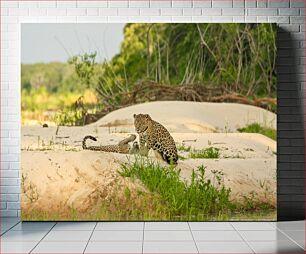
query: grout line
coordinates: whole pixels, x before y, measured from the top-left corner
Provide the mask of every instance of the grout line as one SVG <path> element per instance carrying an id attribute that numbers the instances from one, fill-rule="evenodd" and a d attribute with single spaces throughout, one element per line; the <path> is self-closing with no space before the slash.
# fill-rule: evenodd
<path id="1" fill-rule="evenodd" d="M 144 249 L 144 240 L 145 226 L 145 222 L 143 222 L 143 232 L 142 245 L 142 249 L 141 253 L 143 253 Z"/>
<path id="2" fill-rule="evenodd" d="M 286 232 L 278 228 L 275 228 L 282 233 L 293 242 L 304 250 L 306 249 L 302 246 L 291 237 L 285 233 Z"/>
<path id="3" fill-rule="evenodd" d="M 270 222 L 268 223 L 275 229 L 277 229 L 277 220 L 276 223 Z"/>
<path id="4" fill-rule="evenodd" d="M 13 228 L 20 223 L 20 221 L 15 224 L 12 225 L 14 226 L 12 226 L 8 229 L 2 233 L 1 232 L 1 236 L 8 232 L 9 231 Z"/>
<path id="5" fill-rule="evenodd" d="M 39 244 L 51 231 L 55 226 L 57 223 L 57 221 L 50 229 L 38 242 L 29 252 L 29 253 L 33 253 L 31 252 L 34 251 L 34 250 Z"/>
<path id="6" fill-rule="evenodd" d="M 194 238 L 193 233 L 190 226 L 189 222 L 187 222 L 190 232 L 192 236 L 192 238 L 196 247 L 197 253 L 200 253 L 196 242 Z"/>
<path id="7" fill-rule="evenodd" d="M 84 249 L 83 253 L 85 253 L 87 247 L 92 236 L 94 232 L 98 222 L 96 222 L 96 223 L 89 238 Z"/>
<path id="8" fill-rule="evenodd" d="M 231 222 L 229 222 L 231 226 L 234 230 L 237 231 L 237 230 Z M 244 239 L 242 238 L 242 239 Z M 242 236 L 241 236 L 242 237 Z"/>
<path id="9" fill-rule="evenodd" d="M 237 232 L 240 237 L 242 238 L 243 242 L 245 242 L 249 248 L 254 252 L 252 253 L 256 253 L 256 252 L 248 242 L 245 238 L 244 240 L 244 237 L 240 234 L 239 229 L 238 231 L 230 221 L 230 225 L 234 228 L 235 232 Z"/>

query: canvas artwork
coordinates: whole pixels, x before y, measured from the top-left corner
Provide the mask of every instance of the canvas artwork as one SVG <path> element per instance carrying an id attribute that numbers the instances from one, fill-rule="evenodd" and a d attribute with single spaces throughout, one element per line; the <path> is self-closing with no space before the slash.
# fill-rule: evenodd
<path id="1" fill-rule="evenodd" d="M 112 221 L 219 221 L 240 220 L 276 220 L 276 177 L 277 167 L 276 106 L 276 45 L 277 27 L 273 24 L 239 24 L 127 23 L 123 24 L 21 24 L 21 35 L 21 219 L 27 221 L 45 220 Z"/>

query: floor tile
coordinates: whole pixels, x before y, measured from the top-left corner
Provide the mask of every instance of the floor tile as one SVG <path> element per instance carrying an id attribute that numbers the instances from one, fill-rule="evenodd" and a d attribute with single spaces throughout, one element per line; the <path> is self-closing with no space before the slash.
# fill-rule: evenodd
<path id="1" fill-rule="evenodd" d="M 96 226 L 95 230 L 119 230 L 117 231 L 126 230 L 130 230 L 128 231 L 134 230 L 138 230 L 142 231 L 144 226 L 144 222 L 98 222 L 97 226 Z"/>
<path id="2" fill-rule="evenodd" d="M 200 253 L 253 253 L 252 249 L 244 242 L 243 241 L 239 242 L 208 242 L 204 241 L 206 242 L 198 242 L 196 243 Z"/>
<path id="3" fill-rule="evenodd" d="M 187 230 L 189 231 L 190 229 L 187 222 L 145 222 L 145 226 L 144 229 L 147 230 L 168 230 L 166 231 L 173 230 Z"/>
<path id="4" fill-rule="evenodd" d="M 14 227 L 10 230 L 17 231 L 48 231 L 56 224 L 53 222 L 21 222 L 23 223 L 19 223 Z"/>
<path id="5" fill-rule="evenodd" d="M 190 231 L 168 231 L 165 230 L 161 231 L 145 231 L 144 234 L 144 240 L 147 241 L 170 241 L 168 242 L 175 241 L 193 241 L 193 239 Z"/>
<path id="6" fill-rule="evenodd" d="M 175 254 L 182 253 L 187 253 L 191 254 L 194 253 L 198 253 L 197 250 L 195 243 L 192 241 L 180 242 L 174 241 L 172 242 L 144 242 L 143 249 L 143 253 L 177 253 Z"/>
<path id="7" fill-rule="evenodd" d="M 2 242 L 1 240 L 1 249 L 0 253 L 29 253 L 35 246 L 38 242 Z"/>
<path id="8" fill-rule="evenodd" d="M 254 249 L 256 253 L 288 253 L 292 254 L 297 253 L 304 253 L 304 250 L 292 242 L 290 241 L 266 241 L 260 242 L 262 241 L 254 242 L 250 241 L 252 242 L 248 242 L 253 249 Z"/>
<path id="9" fill-rule="evenodd" d="M 3 228 L 5 229 L 1 228 L 0 233 L 0 235 L 4 234 L 8 229 Z"/>
<path id="10" fill-rule="evenodd" d="M 1 241 L 14 242 L 28 242 L 40 241 L 47 233 L 48 232 L 32 231 L 9 231 L 2 235 L 1 237 Z"/>
<path id="11" fill-rule="evenodd" d="M 292 231 L 281 231 L 285 234 L 288 235 L 291 239 L 296 240 L 305 240 L 305 231 L 298 231 L 294 230 Z"/>
<path id="12" fill-rule="evenodd" d="M 236 231 L 192 231 L 193 236 L 196 242 L 197 241 L 243 241 L 243 240 Z"/>
<path id="13" fill-rule="evenodd" d="M 289 236 L 289 237 L 303 248 L 305 249 L 305 231 L 293 230 L 291 231 L 282 231 L 285 235 Z"/>
<path id="14" fill-rule="evenodd" d="M 54 227 L 52 230 L 53 231 L 64 231 L 69 230 L 67 231 L 78 230 L 76 231 L 83 230 L 88 231 L 93 230 L 96 224 L 96 222 L 58 222 Z"/>
<path id="15" fill-rule="evenodd" d="M 297 240 L 295 241 L 299 246 L 305 250 L 305 239 L 301 240 Z"/>
<path id="16" fill-rule="evenodd" d="M 4 227 L 12 227 L 20 223 L 16 221 L 14 222 L 1 222 L 1 228 Z"/>
<path id="17" fill-rule="evenodd" d="M 211 230 L 228 231 L 235 230 L 229 222 L 189 222 L 189 223 L 191 230 Z"/>
<path id="18" fill-rule="evenodd" d="M 236 230 L 259 230 L 263 231 L 264 230 L 275 230 L 275 227 L 271 224 L 268 222 L 231 222 L 231 223 Z"/>
<path id="19" fill-rule="evenodd" d="M 243 238 L 247 241 L 276 241 L 289 240 L 289 238 L 282 233 L 277 230 L 269 231 L 261 231 L 257 230 L 259 231 L 239 231 L 239 232 Z"/>
<path id="20" fill-rule="evenodd" d="M 92 232 L 93 231 L 74 231 L 76 230 L 70 231 L 53 231 L 53 230 L 49 232 L 43 240 L 44 241 L 51 241 L 58 242 L 69 241 L 73 242 L 84 241 L 88 241 Z M 17 232 L 19 231 L 14 231 Z"/>
<path id="21" fill-rule="evenodd" d="M 142 241 L 143 239 L 143 231 L 94 231 L 90 240 L 91 241 Z"/>
<path id="22" fill-rule="evenodd" d="M 286 222 L 278 222 L 272 223 L 278 228 L 282 230 L 304 230 L 305 232 L 305 221 L 290 221 Z"/>
<path id="23" fill-rule="evenodd" d="M 5 222 L 0 224 L 2 225 L 0 226 L 1 230 L 1 234 L 8 230 L 9 230 L 15 226 L 19 224 L 19 222 Z"/>
<path id="24" fill-rule="evenodd" d="M 20 219 L 15 217 L 1 217 L 0 220 L 1 225 L 4 223 L 13 223 L 17 224 L 16 223 L 20 222 Z"/>
<path id="25" fill-rule="evenodd" d="M 85 253 L 142 253 L 142 243 L 141 241 L 139 242 L 89 242 L 87 247 Z"/>
<path id="26" fill-rule="evenodd" d="M 46 242 L 42 241 L 44 242 L 40 242 L 33 251 L 32 253 L 83 253 L 84 250 L 86 246 L 87 242 Z"/>
<path id="27" fill-rule="evenodd" d="M 14 227 L 14 223 L 13 225 L 11 224 L 4 224 L 6 225 L 1 225 L 1 234 L 9 230 L 13 227 Z"/>

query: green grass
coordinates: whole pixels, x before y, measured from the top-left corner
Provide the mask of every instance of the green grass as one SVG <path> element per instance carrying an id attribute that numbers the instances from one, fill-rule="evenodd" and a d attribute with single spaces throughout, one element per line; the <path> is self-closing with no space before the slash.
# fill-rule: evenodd
<path id="1" fill-rule="evenodd" d="M 104 208 L 95 213 L 91 213 L 77 212 L 72 209 L 65 215 L 58 212 L 48 212 L 36 209 L 29 212 L 25 212 L 21 211 L 21 221 L 99 221 L 125 221 L 129 220 L 136 221 L 142 221 L 146 220 L 153 221 L 169 221 L 167 217 L 156 216 L 155 217 L 149 216 L 143 213 L 139 210 L 140 214 L 131 214 L 127 217 L 123 216 L 117 216 L 120 210 L 115 211 L 111 213 L 103 206 Z M 277 220 L 276 209 L 271 209 L 262 211 L 258 210 L 252 211 L 241 211 L 237 212 L 214 215 L 209 214 L 197 219 L 198 220 L 185 218 L 181 216 L 178 218 L 174 218 L 170 221 L 239 221 L 239 220 L 246 221 L 270 221 Z M 121 205 L 115 208 L 123 208 L 123 206 Z"/>
<path id="2" fill-rule="evenodd" d="M 214 147 L 210 147 L 203 149 L 192 149 L 191 146 L 187 146 L 183 143 L 184 144 L 177 144 L 177 150 L 180 151 L 189 153 L 188 156 L 190 158 L 196 159 L 198 158 L 215 159 L 220 157 L 219 149 Z M 178 157 L 183 160 L 186 159 L 185 157 L 181 156 Z"/>
<path id="3" fill-rule="evenodd" d="M 165 205 L 164 210 L 169 220 L 183 217 L 183 219 L 192 220 L 202 219 L 210 213 L 219 214 L 226 210 L 233 208 L 233 204 L 229 201 L 230 190 L 221 183 L 221 177 L 219 172 L 214 172 L 214 183 L 209 179 L 206 178 L 205 173 L 206 168 L 202 165 L 193 171 L 189 182 L 180 180 L 180 170 L 170 166 L 165 168 L 160 165 L 153 162 L 137 161 L 131 164 L 125 164 L 119 172 L 121 176 L 139 179 L 151 193 L 156 193 L 160 198 L 161 203 Z"/>
<path id="4" fill-rule="evenodd" d="M 191 150 L 190 153 L 190 158 L 196 159 L 198 158 L 202 158 L 215 159 L 220 157 L 219 149 L 214 147 L 209 147 L 209 148 L 198 150 Z"/>
<path id="5" fill-rule="evenodd" d="M 239 132 L 248 133 L 258 133 L 266 136 L 274 140 L 278 139 L 277 138 L 277 133 L 275 129 L 270 128 L 261 126 L 260 124 L 256 123 L 252 123 L 243 128 L 238 129 Z"/>
<path id="6" fill-rule="evenodd" d="M 179 151 L 186 152 L 190 152 L 191 148 L 191 146 L 187 146 L 183 143 L 181 144 L 177 144 L 177 150 Z"/>

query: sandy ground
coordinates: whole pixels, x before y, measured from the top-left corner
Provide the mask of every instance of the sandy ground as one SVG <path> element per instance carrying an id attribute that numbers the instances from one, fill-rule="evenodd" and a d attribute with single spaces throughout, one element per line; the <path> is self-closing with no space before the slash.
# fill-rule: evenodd
<path id="1" fill-rule="evenodd" d="M 128 185 L 130 189 L 145 188 L 139 183 L 132 182 L 127 178 L 122 178 L 117 172 L 121 165 L 129 159 L 133 160 L 133 156 L 119 154 L 89 151 L 82 150 L 81 145 L 82 138 L 86 135 L 92 135 L 98 137 L 98 141 L 91 144 L 114 144 L 135 131 L 133 127 L 133 113 L 149 113 L 153 119 L 165 125 L 171 132 L 177 144 L 189 146 L 193 149 L 202 149 L 210 147 L 215 147 L 219 149 L 220 159 L 194 159 L 188 158 L 188 152 L 180 151 L 180 155 L 187 159 L 180 160 L 177 167 L 181 169 L 181 175 L 183 179 L 188 179 L 193 169 L 201 165 L 205 166 L 209 178 L 214 179 L 212 171 L 218 170 L 224 173 L 224 185 L 232 189 L 231 198 L 235 200 L 243 201 L 245 197 L 252 197 L 256 200 L 276 206 L 276 142 L 260 134 L 236 133 L 236 129 L 254 121 L 272 127 L 276 127 L 276 115 L 263 109 L 244 105 L 224 103 L 219 104 L 211 103 L 177 102 L 153 102 L 130 107 L 113 112 L 103 118 L 96 123 L 83 127 L 57 127 L 26 126 L 22 127 L 22 209 L 31 210 L 36 208 L 44 210 L 59 210 L 65 207 L 73 208 L 84 212 L 93 209 L 115 191 Z M 154 154 L 150 152 L 150 157 L 154 159 Z M 227 133 L 231 131 L 235 133 Z"/>
<path id="2" fill-rule="evenodd" d="M 117 126 L 119 125 L 133 128 L 133 114 L 144 113 L 150 114 L 153 119 L 164 124 L 170 132 L 226 132 L 231 132 L 247 125 L 255 122 L 267 127 L 270 127 L 276 129 L 276 115 L 273 113 L 258 107 L 247 105 L 232 103 L 220 103 L 198 102 L 170 101 L 165 101 L 161 102 L 151 102 L 135 105 L 114 111 L 92 125 L 105 126 Z"/>
<path id="3" fill-rule="evenodd" d="M 122 186 L 127 186 L 131 189 L 136 188 L 141 188 L 140 184 L 137 186 L 128 180 L 119 176 L 117 170 L 120 166 L 119 162 L 126 160 L 126 155 L 108 153 L 108 154 L 85 151 L 76 152 L 70 151 L 47 151 L 43 152 L 39 151 L 26 151 L 22 153 L 22 173 L 23 177 L 22 190 L 22 208 L 28 210 L 33 210 L 37 209 L 46 211 L 50 210 L 59 211 L 67 207 L 75 209 L 82 212 L 90 211 L 95 208 Z"/>

